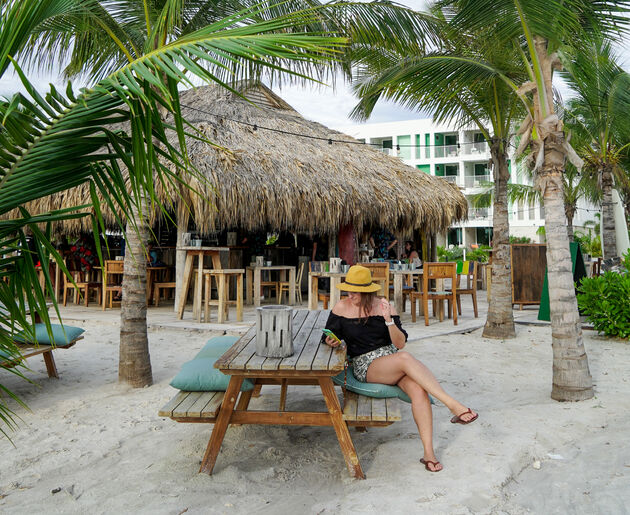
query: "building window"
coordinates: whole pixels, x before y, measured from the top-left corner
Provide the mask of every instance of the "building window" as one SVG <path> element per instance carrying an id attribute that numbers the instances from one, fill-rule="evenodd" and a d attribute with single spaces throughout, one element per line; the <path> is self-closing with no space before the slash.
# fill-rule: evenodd
<path id="1" fill-rule="evenodd" d="M 517 213 L 517 220 L 524 220 L 524 204 L 519 200 L 515 205 Z"/>
<path id="2" fill-rule="evenodd" d="M 484 245 L 488 246 L 492 240 L 493 229 L 490 227 L 476 227 L 476 243 L 480 245 Z"/>
<path id="3" fill-rule="evenodd" d="M 419 164 L 421 165 L 416 165 L 416 168 L 424 173 L 429 174 L 430 174 L 431 165 L 429 164 Z"/>
<path id="4" fill-rule="evenodd" d="M 448 232 L 448 245 L 453 245 L 458 246 L 462 244 L 462 229 L 460 228 L 451 228 Z"/>
<path id="5" fill-rule="evenodd" d="M 415 152 L 414 154 L 416 159 L 421 159 L 422 155 L 421 150 L 422 152 L 421 143 L 421 136 L 422 135 L 419 134 L 415 135 Z"/>
<path id="6" fill-rule="evenodd" d="M 425 134 L 425 158 L 430 158 L 431 156 L 431 149 L 430 144 L 431 146 L 430 134 Z"/>

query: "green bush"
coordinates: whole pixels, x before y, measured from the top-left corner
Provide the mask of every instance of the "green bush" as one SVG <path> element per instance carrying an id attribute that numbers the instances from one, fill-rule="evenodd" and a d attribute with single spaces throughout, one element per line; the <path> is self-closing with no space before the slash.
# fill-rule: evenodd
<path id="1" fill-rule="evenodd" d="M 509 236 L 509 243 L 512 244 L 528 244 L 532 242 L 531 238 L 525 236 L 521 237 Z"/>
<path id="2" fill-rule="evenodd" d="M 491 248 L 490 246 L 482 245 L 476 249 L 467 250 L 466 255 L 466 259 L 472 261 L 477 261 L 483 263 L 488 262 L 489 256 L 489 252 L 488 252 Z"/>
<path id="3" fill-rule="evenodd" d="M 618 274 L 610 272 L 606 272 L 601 276 L 583 279 L 581 284 L 578 288 L 577 298 L 579 307 L 593 325 L 595 330 L 608 336 L 613 336 L 630 339 L 630 273 Z"/>
<path id="4" fill-rule="evenodd" d="M 463 249 L 459 247 L 447 248 L 439 246 L 437 248 L 437 256 L 439 262 L 452 262 L 462 260 L 463 256 Z"/>

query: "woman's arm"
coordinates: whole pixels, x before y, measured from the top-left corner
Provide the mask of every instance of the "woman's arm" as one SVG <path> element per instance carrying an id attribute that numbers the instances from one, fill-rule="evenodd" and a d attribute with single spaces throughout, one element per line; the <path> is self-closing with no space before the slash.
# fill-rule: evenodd
<path id="1" fill-rule="evenodd" d="M 399 349 L 403 349 L 406 344 L 406 335 L 401 331 L 392 318 L 393 316 L 397 315 L 395 308 L 391 305 L 387 299 L 383 298 L 381 301 L 382 316 L 384 317 L 386 326 L 387 326 L 392 343 Z"/>

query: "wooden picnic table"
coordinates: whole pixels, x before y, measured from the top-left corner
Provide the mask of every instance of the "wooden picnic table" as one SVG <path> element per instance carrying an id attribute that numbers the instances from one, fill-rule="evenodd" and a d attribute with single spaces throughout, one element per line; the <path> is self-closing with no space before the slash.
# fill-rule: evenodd
<path id="1" fill-rule="evenodd" d="M 294 310 L 293 331 L 294 354 L 285 358 L 265 358 L 255 354 L 255 327 L 242 337 L 215 363 L 215 367 L 231 377 L 224 397 L 199 471 L 211 474 L 221 447 L 228 425 L 234 424 L 333 426 L 350 474 L 357 479 L 365 477 L 360 465 L 331 377 L 343 371 L 346 355 L 345 348 L 333 348 L 320 342 L 323 329 L 330 311 Z M 327 411 L 285 411 L 287 385 L 319 385 L 327 407 Z M 256 384 L 272 384 L 281 385 L 280 405 L 276 411 L 249 410 L 248 406 L 253 392 L 239 392 L 244 378 L 249 378 Z"/>
<path id="2" fill-rule="evenodd" d="M 261 273 L 264 271 L 279 271 L 281 274 L 280 281 L 286 281 L 286 273 L 289 272 L 289 288 L 288 301 L 289 305 L 295 305 L 296 285 L 296 270 L 294 266 L 276 265 L 270 266 L 246 266 L 246 284 L 247 282 L 246 301 L 247 304 L 253 304 L 257 307 L 261 305 Z M 280 292 L 278 288 L 278 298 Z"/>
<path id="3" fill-rule="evenodd" d="M 220 252 L 229 252 L 229 247 L 199 247 L 187 246 L 185 247 L 177 247 L 177 250 L 186 251 L 186 259 L 184 268 L 183 285 L 179 298 L 179 302 L 177 310 L 178 315 L 178 319 L 182 319 L 185 308 L 188 292 L 193 273 L 193 263 L 196 256 L 198 263 L 197 271 L 198 271 L 194 297 L 193 302 L 193 317 L 196 317 L 199 323 L 201 319 L 201 307 L 203 291 L 203 264 L 205 255 L 211 257 L 214 269 L 221 269 Z"/>

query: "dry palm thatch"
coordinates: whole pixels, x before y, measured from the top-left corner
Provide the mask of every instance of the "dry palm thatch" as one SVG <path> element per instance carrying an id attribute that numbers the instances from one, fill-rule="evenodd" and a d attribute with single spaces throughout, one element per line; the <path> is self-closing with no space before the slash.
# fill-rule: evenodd
<path id="1" fill-rule="evenodd" d="M 180 208 L 188 205 L 199 231 L 206 232 L 228 227 L 240 227 L 250 230 L 270 228 L 310 233 L 335 233 L 341 225 L 352 223 L 357 231 L 380 225 L 404 234 L 416 229 L 434 233 L 467 216 L 466 199 L 456 186 L 421 172 L 350 137 L 304 118 L 265 86 L 258 84 L 245 90 L 249 102 L 220 87 L 208 86 L 181 92 L 182 112 L 188 121 L 217 146 L 190 137 L 187 142 L 190 160 L 206 179 L 206 184 L 190 178 L 190 186 L 202 193 L 205 198 L 179 187 L 179 192 L 169 185 L 158 190 L 158 195 L 163 202 L 174 199 Z M 82 186 L 26 206 L 32 212 L 87 203 L 90 199 L 88 186 Z M 90 230 L 89 219 L 70 220 L 62 229 L 66 232 Z M 115 224 L 113 214 L 103 207 L 103 214 L 108 224 Z"/>

